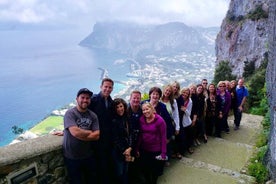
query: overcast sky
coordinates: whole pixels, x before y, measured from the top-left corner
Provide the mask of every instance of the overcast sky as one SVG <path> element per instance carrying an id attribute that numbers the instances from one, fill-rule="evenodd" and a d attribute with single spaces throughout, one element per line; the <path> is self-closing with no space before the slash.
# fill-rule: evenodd
<path id="1" fill-rule="evenodd" d="M 0 22 L 6 22 L 13 21 L 26 23 L 59 24 L 68 23 L 74 25 L 83 25 L 87 24 L 89 26 L 97 21 L 122 20 L 132 21 L 142 23 L 164 23 L 172 21 L 179 21 L 191 26 L 202 26 L 207 27 L 216 26 L 220 26 L 222 20 L 226 14 L 230 0 L 0 0 Z"/>

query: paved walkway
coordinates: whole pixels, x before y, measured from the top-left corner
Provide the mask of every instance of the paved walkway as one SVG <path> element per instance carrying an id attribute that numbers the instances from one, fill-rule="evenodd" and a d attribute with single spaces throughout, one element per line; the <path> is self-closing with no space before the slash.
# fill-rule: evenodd
<path id="1" fill-rule="evenodd" d="M 235 131 L 233 129 L 233 117 L 229 117 L 230 134 L 222 133 L 222 138 L 209 137 L 207 145 L 203 143 L 197 147 L 192 155 L 188 154 L 180 160 L 173 159 L 170 166 L 165 168 L 164 174 L 158 180 L 158 184 L 224 184 L 233 184 L 240 183 L 247 184 L 254 183 L 254 178 L 246 174 L 246 165 L 254 150 L 254 145 L 258 135 L 261 130 L 261 122 L 264 117 L 247 114 L 243 114 L 241 125 L 239 130 Z"/>

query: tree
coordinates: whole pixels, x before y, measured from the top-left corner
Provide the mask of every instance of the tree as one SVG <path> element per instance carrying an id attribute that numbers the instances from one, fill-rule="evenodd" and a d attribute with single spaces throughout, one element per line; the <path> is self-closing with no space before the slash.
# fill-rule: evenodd
<path id="1" fill-rule="evenodd" d="M 232 70 L 230 66 L 228 61 L 221 61 L 216 68 L 215 71 L 213 83 L 217 84 L 220 81 L 231 80 L 235 80 L 236 78 L 236 76 L 234 75 L 232 75 Z"/>
<path id="2" fill-rule="evenodd" d="M 250 61 L 248 61 L 243 62 L 245 63 L 243 77 L 246 79 L 244 80 L 248 80 L 250 76 L 252 76 L 254 73 L 256 69 L 255 68 L 255 62 L 253 61 L 248 62 Z"/>
<path id="3" fill-rule="evenodd" d="M 13 126 L 12 128 L 12 132 L 15 134 L 22 134 L 24 130 L 21 128 L 17 126 Z"/>

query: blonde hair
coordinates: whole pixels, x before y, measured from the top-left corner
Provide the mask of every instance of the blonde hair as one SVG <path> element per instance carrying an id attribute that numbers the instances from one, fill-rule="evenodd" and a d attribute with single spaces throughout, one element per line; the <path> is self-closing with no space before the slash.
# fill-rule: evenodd
<path id="1" fill-rule="evenodd" d="M 218 88 L 222 83 L 225 87 L 226 85 L 225 81 L 219 81 L 217 85 Z"/>
<path id="2" fill-rule="evenodd" d="M 184 91 L 188 91 L 189 93 L 189 97 L 190 95 L 190 88 L 186 87 L 185 87 L 181 89 L 181 96 Z"/>
<path id="3" fill-rule="evenodd" d="M 164 86 L 163 89 L 161 100 L 164 100 L 165 96 L 164 95 L 165 90 L 168 88 L 170 89 L 171 93 L 169 97 L 168 96 L 169 100 L 169 101 L 173 110 L 174 110 L 174 105 L 173 107 L 175 97 L 174 99 L 174 96 L 173 89 L 172 85 L 168 84 Z"/>
<path id="4" fill-rule="evenodd" d="M 174 98 L 178 98 L 180 95 L 180 83 L 176 81 L 172 82 L 171 86 L 175 85 L 177 89 L 176 93 L 173 94 Z"/>
<path id="5" fill-rule="evenodd" d="M 146 106 L 154 111 L 152 112 L 155 113 L 156 113 L 156 111 L 152 104 L 150 102 L 146 101 L 143 103 L 142 104 L 142 109 L 145 105 Z"/>
<path id="6" fill-rule="evenodd" d="M 192 94 L 193 94 L 191 89 L 195 90 L 194 91 L 194 94 L 196 94 L 196 88 L 197 88 L 195 84 L 190 84 L 189 86 L 190 92 L 190 96 L 192 96 Z"/>

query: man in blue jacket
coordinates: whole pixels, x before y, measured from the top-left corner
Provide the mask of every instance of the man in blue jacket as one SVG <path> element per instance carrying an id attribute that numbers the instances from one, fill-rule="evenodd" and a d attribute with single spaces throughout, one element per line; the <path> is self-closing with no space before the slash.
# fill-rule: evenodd
<path id="1" fill-rule="evenodd" d="M 237 107 L 235 111 L 234 110 L 234 115 L 235 119 L 234 122 L 235 126 L 234 130 L 238 130 L 240 125 L 240 122 L 242 118 L 242 113 L 244 109 L 244 105 L 249 94 L 247 89 L 244 85 L 244 79 L 239 79 L 238 82 L 238 84 L 236 88 L 237 98 Z"/>

